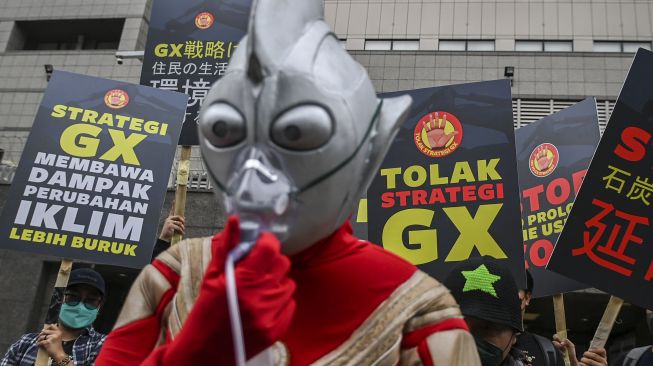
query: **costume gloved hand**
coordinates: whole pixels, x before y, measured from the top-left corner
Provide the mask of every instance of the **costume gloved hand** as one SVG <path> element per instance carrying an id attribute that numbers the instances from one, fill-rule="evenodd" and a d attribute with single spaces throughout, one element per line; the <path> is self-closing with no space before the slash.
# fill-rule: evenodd
<path id="1" fill-rule="evenodd" d="M 235 274 L 243 332 L 247 357 L 250 358 L 270 346 L 281 337 L 290 325 L 295 308 L 293 296 L 295 284 L 287 275 L 290 268 L 290 260 L 280 252 L 280 243 L 273 234 L 262 233 L 250 253 L 236 265 Z M 227 365 L 234 364 L 233 344 L 227 302 L 224 268 L 228 252 L 238 244 L 240 235 L 239 222 L 237 217 L 230 217 L 224 230 L 213 238 L 213 255 L 204 277 L 199 296 L 180 332 L 166 348 L 164 352 L 150 355 L 156 359 L 152 364 L 176 365 L 181 364 L 203 364 L 210 360 L 215 360 L 214 364 Z"/>

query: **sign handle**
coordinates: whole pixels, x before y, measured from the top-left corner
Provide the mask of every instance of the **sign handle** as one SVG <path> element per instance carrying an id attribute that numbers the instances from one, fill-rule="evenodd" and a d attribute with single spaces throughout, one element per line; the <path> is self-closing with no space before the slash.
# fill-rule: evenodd
<path id="1" fill-rule="evenodd" d="M 64 292 L 69 280 L 71 270 L 72 270 L 73 261 L 68 259 L 62 259 L 50 303 L 44 324 L 46 325 L 51 324 L 56 324 L 58 321 L 59 313 L 63 302 Z M 37 353 L 37 357 L 35 362 L 35 366 L 47 366 L 49 361 L 49 357 L 46 351 L 39 348 Z"/>
<path id="2" fill-rule="evenodd" d="M 185 217 L 185 211 L 187 188 L 190 172 L 190 160 L 192 148 L 185 145 L 181 147 L 180 159 L 178 163 L 177 176 L 177 183 L 175 195 L 174 215 Z M 182 235 L 175 231 L 171 241 L 171 246 L 177 243 L 182 239 Z"/>
<path id="3" fill-rule="evenodd" d="M 554 313 L 556 328 L 556 333 L 561 340 L 566 340 L 568 336 L 567 331 L 566 318 L 564 304 L 564 299 L 563 294 L 557 294 L 553 296 Z M 565 351 L 563 354 L 563 358 L 565 366 L 570 366 L 569 354 Z"/>
<path id="4" fill-rule="evenodd" d="M 624 301 L 621 299 L 614 296 L 611 297 L 593 338 L 590 344 L 590 349 L 595 348 L 604 348 Z"/>

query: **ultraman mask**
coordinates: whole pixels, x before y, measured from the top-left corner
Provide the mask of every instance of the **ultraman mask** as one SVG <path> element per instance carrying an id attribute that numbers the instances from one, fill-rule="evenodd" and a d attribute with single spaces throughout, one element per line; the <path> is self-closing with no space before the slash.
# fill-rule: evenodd
<path id="1" fill-rule="evenodd" d="M 337 230 L 348 218 L 378 169 L 411 104 L 410 96 L 379 100 L 365 69 L 346 52 L 323 19 L 323 4 L 321 0 L 258 0 L 253 3 L 247 36 L 241 41 L 224 76 L 214 84 L 203 104 L 199 125 L 200 143 L 203 157 L 215 186 L 225 194 L 229 213 L 280 218 L 272 226 L 286 226 L 285 235 L 281 236 L 283 253 L 297 253 Z"/>

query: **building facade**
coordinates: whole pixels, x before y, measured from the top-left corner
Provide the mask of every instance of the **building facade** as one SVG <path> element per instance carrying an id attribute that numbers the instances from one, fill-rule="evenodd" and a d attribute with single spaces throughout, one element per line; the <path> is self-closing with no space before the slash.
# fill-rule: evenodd
<path id="1" fill-rule="evenodd" d="M 384 92 L 504 78 L 512 79 L 515 128 L 524 125 L 590 96 L 596 96 L 601 125 L 608 119 L 637 47 L 651 48 L 653 38 L 653 2 L 644 0 L 325 0 L 325 14 L 342 44 L 368 71 L 377 90 Z M 0 5 L 0 146 L 4 151 L 0 172 L 0 181 L 9 184 L 30 130 L 51 70 L 56 69 L 138 83 L 141 69 L 139 59 L 116 60 L 116 51 L 144 50 L 152 0 L 119 0 L 112 2 L 93 0 L 1 0 Z M 38 329 L 58 267 L 56 260 L 17 253 L 0 251 L 0 352 L 25 331 Z M 187 232 L 192 236 L 209 234 L 221 226 L 224 216 L 217 201 L 207 199 L 209 185 L 198 154 L 194 150 Z M 570 295 L 567 318 L 582 343 L 591 335 L 608 297 L 590 292 Z M 627 306 L 611 342 L 612 355 L 637 343 L 651 341 L 639 319 L 642 310 Z M 119 304 L 135 272 L 102 267 L 102 271 L 110 278 L 110 297 Z M 532 328 L 552 333 L 551 303 L 535 303 L 530 322 Z M 100 328 L 110 328 L 120 305 L 105 309 Z M 6 197 L 7 185 L 0 187 L 0 197 Z"/>

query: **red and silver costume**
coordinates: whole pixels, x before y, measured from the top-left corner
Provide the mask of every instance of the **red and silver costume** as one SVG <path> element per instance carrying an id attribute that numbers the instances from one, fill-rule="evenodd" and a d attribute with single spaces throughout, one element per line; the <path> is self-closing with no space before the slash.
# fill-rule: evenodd
<path id="1" fill-rule="evenodd" d="M 242 40 L 225 76 L 213 86 L 204 104 L 200 120 L 200 139 L 203 157 L 216 186 L 225 194 L 227 204 L 238 202 L 247 209 L 272 197 L 272 209 L 288 222 L 284 235 L 260 234 L 252 251 L 235 268 L 238 296 L 248 360 L 277 365 L 480 365 L 475 343 L 452 296 L 445 287 L 400 258 L 352 235 L 347 219 L 375 173 L 411 103 L 409 96 L 378 100 L 365 70 L 346 53 L 323 19 L 322 0 L 256 0 L 253 5 L 248 35 Z M 239 221 L 231 216 L 224 230 L 212 238 L 189 239 L 169 249 L 143 270 L 132 288 L 115 327 L 106 342 L 95 365 L 229 365 L 235 362 L 227 305 L 224 269 L 226 254 L 240 241 Z"/>

